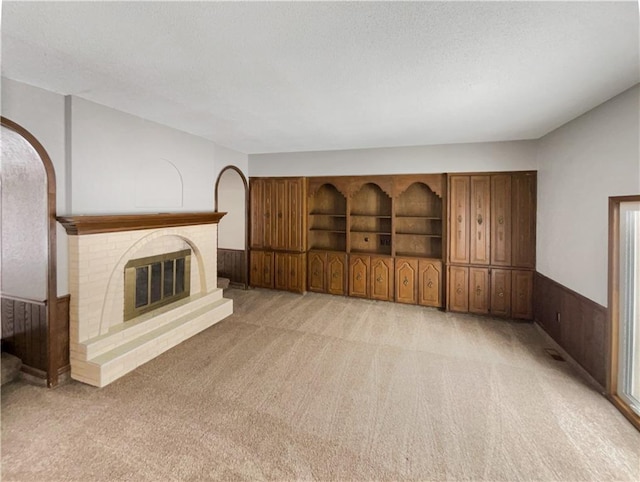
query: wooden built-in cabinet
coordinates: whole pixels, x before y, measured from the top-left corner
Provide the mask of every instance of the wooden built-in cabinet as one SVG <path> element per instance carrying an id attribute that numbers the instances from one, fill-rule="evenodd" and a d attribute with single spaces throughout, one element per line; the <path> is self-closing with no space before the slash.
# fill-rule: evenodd
<path id="1" fill-rule="evenodd" d="M 306 217 L 306 180 L 302 178 L 250 178 L 250 211 L 251 215 L 250 230 L 250 286 L 272 288 L 303 293 L 306 289 Z"/>
<path id="2" fill-rule="evenodd" d="M 494 316 L 528 320 L 532 319 L 533 313 L 533 279 L 534 271 L 528 270 L 519 270 L 455 266 L 449 266 L 448 301 L 448 311 L 467 312 L 478 314 L 490 314 Z"/>
<path id="3" fill-rule="evenodd" d="M 452 311 L 531 319 L 535 242 L 536 172 L 501 172 L 495 173 L 424 174 L 379 176 L 341 176 L 302 178 L 251 178 L 251 285 L 302 292 L 310 291 L 445 308 Z"/>
<path id="4" fill-rule="evenodd" d="M 267 288 L 273 288 L 274 286 L 273 270 L 274 262 L 274 253 L 270 251 L 256 250 L 252 250 L 250 253 L 250 282 L 251 286 Z"/>
<path id="5" fill-rule="evenodd" d="M 370 273 L 370 257 L 363 255 L 353 255 L 349 257 L 348 295 L 356 297 L 369 298 L 370 290 L 370 285 L 369 281 Z"/>
<path id="6" fill-rule="evenodd" d="M 453 266 L 448 267 L 448 283 L 447 306 L 449 311 L 464 312 L 469 312 L 469 267 Z"/>
<path id="7" fill-rule="evenodd" d="M 532 320 L 532 306 L 533 272 L 535 261 L 536 172 L 514 172 L 512 173 L 464 174 L 449 174 L 449 227 L 447 303 L 448 310 Z"/>
<path id="8" fill-rule="evenodd" d="M 346 253 L 318 251 L 310 251 L 308 254 L 308 287 L 309 291 L 328 293 L 338 295 L 346 295 L 347 275 L 348 270 L 347 257 Z"/>
<path id="9" fill-rule="evenodd" d="M 428 306 L 438 307 L 442 306 L 442 263 L 438 260 L 396 257 L 395 260 L 395 301 L 400 303 L 417 304 Z"/>
<path id="10" fill-rule="evenodd" d="M 275 252 L 275 280 L 274 285 L 275 289 L 291 291 L 301 293 L 306 292 L 306 254 Z"/>
<path id="11" fill-rule="evenodd" d="M 445 237 L 443 192 L 446 187 L 444 174 L 428 175 L 366 176 L 345 176 L 308 178 L 308 237 L 310 250 L 308 260 L 308 290 L 375 299 L 442 307 L 444 300 L 443 254 Z"/>

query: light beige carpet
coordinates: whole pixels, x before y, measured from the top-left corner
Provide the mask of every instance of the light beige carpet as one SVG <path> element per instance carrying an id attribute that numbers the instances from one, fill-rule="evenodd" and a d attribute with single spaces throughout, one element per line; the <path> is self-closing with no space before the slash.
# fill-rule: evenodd
<path id="1" fill-rule="evenodd" d="M 444 313 L 421 307 L 312 294 L 303 296 L 266 290 L 229 290 L 226 294 L 235 300 L 235 314 L 101 390 L 74 381 L 53 391 L 18 382 L 2 388 L 2 481 L 122 480 L 405 480 L 640 480 L 640 435 L 604 398 L 578 376 L 567 363 L 554 361 L 545 353 L 543 340 L 533 325 Z"/>

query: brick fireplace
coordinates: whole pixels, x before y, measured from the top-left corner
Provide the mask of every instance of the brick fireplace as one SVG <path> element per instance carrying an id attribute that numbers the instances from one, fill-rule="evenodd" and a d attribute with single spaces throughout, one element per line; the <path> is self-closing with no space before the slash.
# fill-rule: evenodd
<path id="1" fill-rule="evenodd" d="M 99 387 L 106 385 L 197 333 L 211 326 L 232 313 L 233 309 L 232 300 L 223 298 L 221 290 L 217 288 L 217 223 L 224 213 L 193 213 L 59 217 L 69 236 L 70 342 L 71 378 Z M 187 253 L 190 257 L 188 295 L 132 318 L 125 317 L 125 269 L 130 267 L 132 260 L 147 259 L 173 252 Z"/>

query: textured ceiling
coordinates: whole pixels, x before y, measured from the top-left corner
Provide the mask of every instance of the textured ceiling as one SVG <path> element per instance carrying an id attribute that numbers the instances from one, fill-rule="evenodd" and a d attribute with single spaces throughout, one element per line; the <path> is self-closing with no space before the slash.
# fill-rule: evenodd
<path id="1" fill-rule="evenodd" d="M 18 3 L 3 1 L 2 6 L 2 75 L 63 94 L 71 94 L 208 138 L 220 144 L 247 153 L 314 150 L 506 140 L 536 138 L 639 82 L 638 2 L 487 2 L 277 3 L 144 2 Z"/>

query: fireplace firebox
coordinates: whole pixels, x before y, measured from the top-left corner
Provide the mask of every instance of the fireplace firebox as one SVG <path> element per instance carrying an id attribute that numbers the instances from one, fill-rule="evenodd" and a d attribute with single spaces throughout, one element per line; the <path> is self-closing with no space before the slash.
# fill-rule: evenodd
<path id="1" fill-rule="evenodd" d="M 130 260 L 125 266 L 124 275 L 124 286 L 125 290 L 124 297 L 124 322 L 138 316 L 189 296 L 190 292 L 191 250 L 187 249 L 180 251 Z"/>

